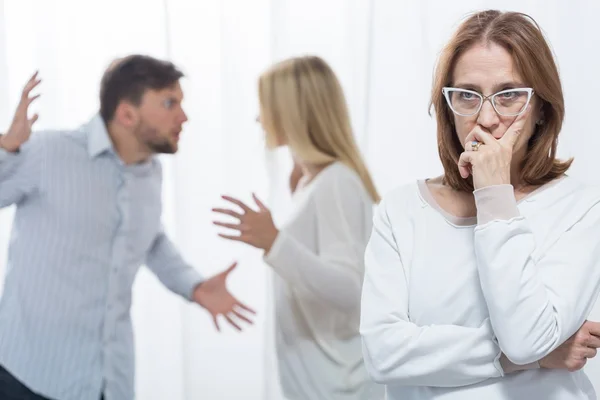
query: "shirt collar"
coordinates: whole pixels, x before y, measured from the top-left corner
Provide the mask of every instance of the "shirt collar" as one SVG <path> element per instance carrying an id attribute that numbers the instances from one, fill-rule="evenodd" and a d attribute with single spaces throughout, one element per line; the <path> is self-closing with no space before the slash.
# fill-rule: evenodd
<path id="1" fill-rule="evenodd" d="M 91 158 L 94 158 L 107 151 L 114 150 L 113 145 L 107 130 L 105 122 L 99 114 L 96 114 L 88 123 L 86 127 L 88 138 L 88 153 Z"/>

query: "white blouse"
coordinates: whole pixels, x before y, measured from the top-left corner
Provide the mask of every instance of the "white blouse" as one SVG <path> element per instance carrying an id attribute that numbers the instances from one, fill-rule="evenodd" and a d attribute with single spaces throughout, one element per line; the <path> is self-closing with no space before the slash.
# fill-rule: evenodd
<path id="1" fill-rule="evenodd" d="M 307 185 L 296 190 L 293 196 L 294 210 L 290 219 L 282 228 L 265 260 L 276 272 L 275 290 L 276 328 L 276 347 L 282 388 L 287 399 L 294 400 L 378 400 L 383 398 L 383 387 L 370 381 L 363 362 L 359 329 L 360 296 L 364 270 L 364 252 L 372 227 L 373 202 L 358 176 L 352 169 L 340 163 L 334 163 L 324 169 Z"/>
<path id="2" fill-rule="evenodd" d="M 565 341 L 581 327 L 595 303 L 600 287 L 600 189 L 585 186 L 568 176 L 538 190 L 517 203 L 511 185 L 489 187 L 475 192 L 478 215 L 475 219 L 456 219 L 440 211 L 424 183 L 404 186 L 386 196 L 376 212 L 373 232 L 365 254 L 366 268 L 362 297 L 361 331 L 366 366 L 373 380 L 387 385 L 388 400 L 511 400 L 515 399 L 580 400 L 596 399 L 592 385 L 583 371 L 572 372 L 537 368 L 506 374 L 499 362 L 502 353 L 516 364 L 527 364 L 540 360 Z"/>

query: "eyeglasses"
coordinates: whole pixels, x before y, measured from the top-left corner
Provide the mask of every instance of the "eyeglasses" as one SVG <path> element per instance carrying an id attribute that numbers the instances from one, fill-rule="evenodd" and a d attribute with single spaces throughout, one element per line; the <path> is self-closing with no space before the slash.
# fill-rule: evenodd
<path id="1" fill-rule="evenodd" d="M 456 114 L 462 116 L 472 116 L 480 112 L 483 105 L 484 101 L 489 100 L 496 112 L 502 116 L 517 116 L 521 114 L 526 110 L 529 103 L 534 92 L 533 88 L 516 88 L 502 91 L 485 97 L 475 91 L 464 89 L 448 87 L 444 87 L 442 91 L 451 110 Z"/>

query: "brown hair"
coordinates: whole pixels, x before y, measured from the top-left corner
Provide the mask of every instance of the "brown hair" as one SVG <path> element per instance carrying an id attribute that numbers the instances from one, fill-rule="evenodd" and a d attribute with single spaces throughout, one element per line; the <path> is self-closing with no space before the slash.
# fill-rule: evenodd
<path id="1" fill-rule="evenodd" d="M 113 61 L 102 76 L 100 91 L 100 114 L 106 123 L 111 121 L 120 102 L 124 100 L 139 105 L 146 90 L 161 90 L 172 86 L 178 82 L 184 75 L 174 64 L 168 61 L 157 59 L 149 56 L 134 54 Z"/>
<path id="2" fill-rule="evenodd" d="M 564 174 L 574 159 L 563 161 L 556 159 L 558 139 L 564 117 L 564 99 L 559 75 L 552 52 L 537 23 L 528 15 L 515 12 L 504 12 L 489 10 L 473 14 L 462 23 L 442 52 L 436 67 L 431 97 L 430 110 L 432 105 L 436 112 L 438 147 L 439 155 L 444 168 L 444 182 L 456 190 L 473 191 L 472 177 L 467 180 L 460 176 L 457 166 L 458 159 L 464 150 L 455 131 L 453 115 L 442 94 L 442 87 L 451 85 L 454 67 L 458 59 L 464 52 L 477 43 L 494 43 L 503 47 L 512 55 L 515 65 L 527 84 L 531 86 L 542 103 L 543 124 L 536 126 L 535 131 L 530 140 L 521 171 L 521 177 L 526 184 L 539 185 L 547 183 Z"/>

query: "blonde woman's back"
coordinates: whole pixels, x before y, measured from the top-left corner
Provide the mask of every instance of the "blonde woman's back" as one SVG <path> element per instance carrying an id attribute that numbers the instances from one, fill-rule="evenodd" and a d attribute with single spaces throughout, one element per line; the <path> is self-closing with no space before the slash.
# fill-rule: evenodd
<path id="1" fill-rule="evenodd" d="M 277 271 L 275 284 L 276 318 L 276 341 L 281 383 L 287 398 L 294 400 L 373 400 L 383 399 L 383 388 L 371 382 L 364 367 L 359 333 L 360 291 L 364 269 L 363 255 L 372 225 L 373 202 L 357 174 L 344 164 L 337 162 L 328 166 L 305 186 L 297 189 L 293 196 L 294 206 L 291 216 L 281 229 L 278 238 L 264 260 Z"/>

